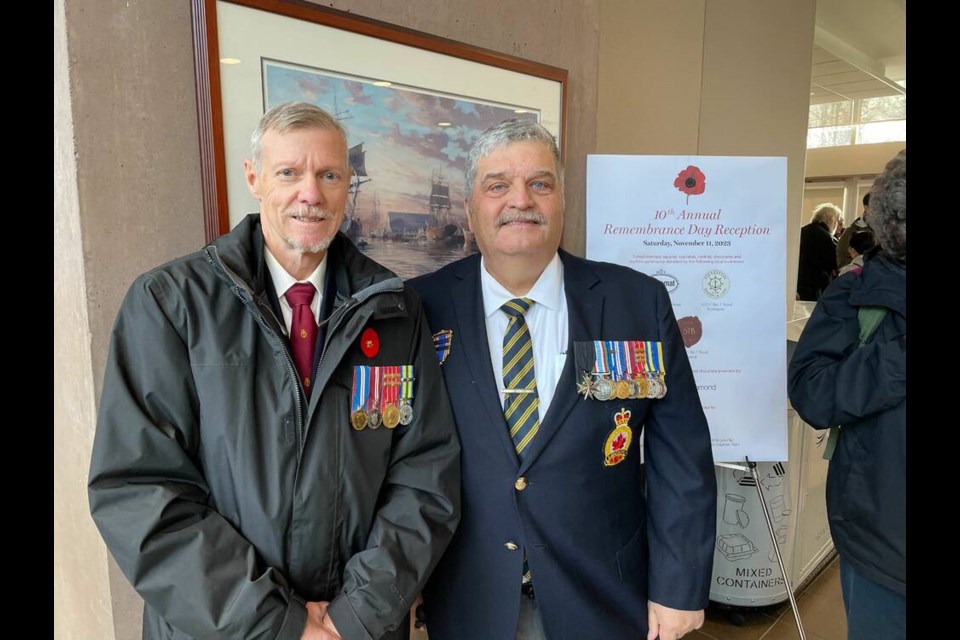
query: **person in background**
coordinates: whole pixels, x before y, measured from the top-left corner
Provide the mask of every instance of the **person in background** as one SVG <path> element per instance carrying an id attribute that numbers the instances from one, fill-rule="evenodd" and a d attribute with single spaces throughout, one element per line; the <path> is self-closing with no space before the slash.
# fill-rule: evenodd
<path id="1" fill-rule="evenodd" d="M 89 477 L 89 500 L 93 518 L 121 570 L 144 599 L 143 639 L 266 638 L 281 640 L 364 640 L 407 637 L 405 618 L 426 578 L 448 544 L 459 519 L 459 446 L 447 397 L 418 295 L 393 274 L 361 254 L 339 230 L 343 220 L 350 179 L 346 132 L 330 114 L 308 103 L 284 103 L 267 111 L 251 138 L 251 158 L 245 162 L 246 184 L 261 208 L 202 250 L 149 271 L 134 281 L 119 311 L 111 339 Z"/>
<path id="2" fill-rule="evenodd" d="M 848 640 L 903 640 L 906 636 L 906 500 L 907 490 L 906 445 L 907 394 L 906 355 L 906 150 L 891 160 L 873 184 L 866 222 L 875 233 L 880 247 L 865 254 L 861 273 L 837 279 L 822 296 L 802 332 L 789 367 L 789 399 L 800 416 L 815 429 L 832 429 L 825 456 L 830 456 L 827 485 L 827 508 L 831 535 L 840 557 L 841 587 L 847 616 Z"/>
<path id="3" fill-rule="evenodd" d="M 810 223 L 801 228 L 799 251 L 799 261 L 797 285 L 797 299 L 803 301 L 818 301 L 823 292 L 837 274 L 836 241 L 833 236 L 842 211 L 836 206 L 830 203 L 824 203 L 815 208 Z"/>
<path id="4" fill-rule="evenodd" d="M 876 246 L 875 234 L 869 230 L 855 233 L 850 238 L 849 247 L 848 251 L 851 258 L 851 262 L 840 269 L 838 275 L 842 275 L 849 272 L 854 271 L 859 273 L 863 265 L 863 256 Z"/>
<path id="5" fill-rule="evenodd" d="M 656 638 L 674 640 L 702 625 L 712 574 L 716 520 L 716 480 L 707 423 L 668 292 L 661 282 L 627 267 L 581 259 L 559 249 L 564 219 L 563 169 L 554 136 L 536 122 L 509 120 L 483 132 L 468 153 L 465 181 L 467 221 L 481 252 L 409 282 L 421 295 L 436 340 L 462 446 L 463 522 L 423 593 L 427 627 L 431 640 Z M 643 466 L 639 448 L 641 432 L 645 439 Z"/>
<path id="6" fill-rule="evenodd" d="M 863 206 L 863 213 L 853 221 L 843 232 L 840 236 L 836 248 L 837 263 L 839 268 L 841 268 L 852 262 L 848 250 L 851 238 L 854 233 L 870 230 L 864 218 L 869 211 L 870 194 L 869 190 L 864 196 L 862 200 Z"/>
<path id="7" fill-rule="evenodd" d="M 833 234 L 834 241 L 838 241 L 844 232 L 845 228 L 844 223 L 841 216 L 838 220 L 836 228 Z"/>

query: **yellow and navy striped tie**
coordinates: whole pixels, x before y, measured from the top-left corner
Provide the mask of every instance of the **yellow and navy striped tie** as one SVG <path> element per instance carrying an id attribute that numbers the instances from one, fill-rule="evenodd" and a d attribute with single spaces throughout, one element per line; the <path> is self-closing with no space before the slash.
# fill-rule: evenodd
<path id="1" fill-rule="evenodd" d="M 515 298 L 502 305 L 501 310 L 509 316 L 509 322 L 503 340 L 503 352 L 502 370 L 505 393 L 504 412 L 510 434 L 518 455 L 522 460 L 526 450 L 539 429 L 539 398 L 536 386 L 532 340 L 524 315 L 534 302 L 528 298 Z"/>

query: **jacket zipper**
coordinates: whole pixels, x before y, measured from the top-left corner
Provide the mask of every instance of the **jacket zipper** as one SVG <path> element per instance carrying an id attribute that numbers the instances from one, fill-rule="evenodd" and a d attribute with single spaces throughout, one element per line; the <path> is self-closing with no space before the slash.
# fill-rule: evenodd
<path id="1" fill-rule="evenodd" d="M 284 357 L 289 375 L 297 380 L 296 391 L 296 410 L 298 443 L 294 485 L 298 484 L 301 460 L 305 444 L 305 413 L 302 405 L 306 400 L 288 345 L 266 321 L 266 314 L 260 309 L 255 297 L 245 283 L 208 250 L 205 252 L 208 260 L 216 270 L 218 269 L 234 285 L 234 293 L 247 308 L 252 304 L 258 324 L 283 345 Z M 332 337 L 349 312 L 373 297 L 387 292 L 396 293 L 404 290 L 402 286 L 377 291 L 360 301 L 352 296 L 340 307 L 335 310 L 328 320 L 332 324 L 326 333 L 317 368 L 320 367 Z M 244 299 L 241 290 L 246 291 L 249 301 Z M 280 324 L 272 311 L 268 309 L 272 317 Z M 216 248 L 212 247 L 213 253 L 216 253 Z M 317 377 L 315 369 L 312 376 Z"/>
<path id="2" fill-rule="evenodd" d="M 303 433 L 302 426 L 304 422 L 304 413 L 302 404 L 305 400 L 299 378 L 299 374 L 296 373 L 289 350 L 289 347 L 273 328 L 268 325 L 265 321 L 263 312 L 257 308 L 258 314 L 258 323 L 270 333 L 282 344 L 289 375 L 297 380 L 296 391 L 296 413 L 298 428 L 298 465 L 302 446 Z"/>
<path id="3" fill-rule="evenodd" d="M 295 410 L 298 427 L 298 465 L 303 443 L 303 425 L 305 421 L 303 403 L 305 399 L 302 392 L 298 374 L 297 375 L 287 343 L 266 321 L 265 314 L 259 307 L 255 298 L 245 283 L 228 268 L 206 251 L 208 259 L 215 268 L 220 270 L 233 284 L 235 289 L 234 294 L 249 308 L 248 302 L 240 293 L 241 289 L 246 291 L 253 309 L 255 317 L 259 325 L 267 332 L 274 337 L 283 348 L 284 359 L 289 375 L 297 381 Z"/>

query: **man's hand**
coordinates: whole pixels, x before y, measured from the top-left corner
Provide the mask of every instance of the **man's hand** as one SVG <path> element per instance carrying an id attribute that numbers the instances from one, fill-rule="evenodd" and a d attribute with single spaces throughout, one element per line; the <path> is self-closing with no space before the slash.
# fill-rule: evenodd
<path id="1" fill-rule="evenodd" d="M 307 602 L 306 607 L 308 616 L 306 625 L 302 634 L 301 640 L 341 640 L 341 639 L 332 620 L 327 614 L 327 608 L 330 602 L 324 601 L 319 602 Z"/>
<path id="2" fill-rule="evenodd" d="M 327 612 L 323 617 L 322 622 L 325 628 L 332 636 L 338 640 L 340 640 L 341 637 L 332 619 Z"/>
<path id="3" fill-rule="evenodd" d="M 673 609 L 648 600 L 648 629 L 647 640 L 656 640 L 659 636 L 659 640 L 677 640 L 691 631 L 700 628 L 704 621 L 704 610 L 692 611 Z"/>

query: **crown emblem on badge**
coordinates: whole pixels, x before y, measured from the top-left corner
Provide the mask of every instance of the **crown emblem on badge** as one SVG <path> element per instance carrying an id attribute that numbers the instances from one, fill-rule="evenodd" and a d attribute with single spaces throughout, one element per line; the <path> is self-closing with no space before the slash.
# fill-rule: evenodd
<path id="1" fill-rule="evenodd" d="M 632 415 L 631 411 L 625 408 L 621 408 L 621 410 L 614 415 L 614 418 L 616 427 L 629 427 L 629 421 Z"/>

